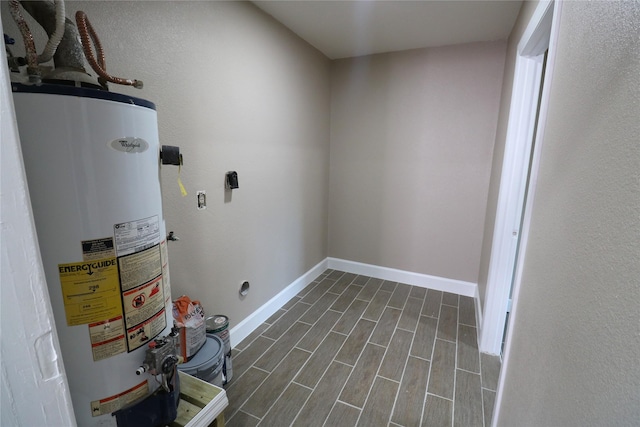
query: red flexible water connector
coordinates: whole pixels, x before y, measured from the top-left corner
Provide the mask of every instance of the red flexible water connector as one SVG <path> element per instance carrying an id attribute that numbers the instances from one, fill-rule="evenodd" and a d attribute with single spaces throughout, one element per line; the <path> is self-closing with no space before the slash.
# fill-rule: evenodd
<path id="1" fill-rule="evenodd" d="M 77 11 L 75 16 L 77 25 L 79 31 L 84 52 L 89 63 L 96 73 L 105 80 L 114 83 L 124 85 L 129 85 L 139 89 L 143 88 L 143 81 L 132 79 L 126 79 L 112 76 L 106 72 L 104 53 L 98 37 L 90 23 L 85 12 L 81 11 Z M 95 45 L 98 58 L 96 61 L 92 47 L 92 41 Z"/>

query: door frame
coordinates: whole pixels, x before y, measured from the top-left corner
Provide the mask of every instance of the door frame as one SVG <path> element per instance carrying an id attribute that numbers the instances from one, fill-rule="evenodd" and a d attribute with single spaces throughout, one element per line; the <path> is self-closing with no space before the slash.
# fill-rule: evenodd
<path id="1" fill-rule="evenodd" d="M 529 187 L 523 212 L 520 242 L 520 249 L 517 253 L 513 282 L 512 300 L 513 300 L 510 324 L 513 325 L 518 316 L 518 301 L 529 233 L 536 186 L 543 144 L 548 112 L 549 94 L 552 83 L 556 54 L 562 5 L 562 0 L 546 4 L 539 4 L 523 35 L 518 46 L 518 61 L 532 62 L 525 55 L 539 53 L 546 43 L 548 43 L 548 52 L 543 89 L 540 98 L 537 129 L 534 149 L 531 155 Z M 497 427 L 501 408 L 506 374 L 509 366 L 512 342 L 513 328 L 508 326 L 506 342 L 500 374 L 497 387 L 491 427 Z M 505 298 L 508 302 L 508 289 Z M 504 315 L 506 316 L 506 305 L 505 303 Z"/>
<path id="2" fill-rule="evenodd" d="M 514 285 L 512 316 L 516 303 L 515 288 L 517 284 L 517 267 L 521 265 L 527 241 L 528 217 L 524 211 L 529 210 L 532 204 L 538 168 L 537 159 L 541 150 L 548 102 L 548 92 L 551 82 L 557 36 L 557 24 L 561 2 L 545 1 L 539 3 L 518 43 L 515 70 L 497 207 L 487 281 L 487 290 L 483 312 L 479 346 L 481 352 L 498 355 L 501 351 L 512 284 Z M 542 94 L 540 88 L 544 62 L 544 52 L 549 48 Z M 527 188 L 527 176 L 530 175 L 528 193 Z M 539 105 L 537 132 L 535 128 Z M 536 138 L 532 154 L 534 134 Z"/>

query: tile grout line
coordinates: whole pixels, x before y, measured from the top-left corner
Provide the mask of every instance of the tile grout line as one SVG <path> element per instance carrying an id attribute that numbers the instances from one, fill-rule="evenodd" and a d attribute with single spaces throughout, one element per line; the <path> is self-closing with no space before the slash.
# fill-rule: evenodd
<path id="1" fill-rule="evenodd" d="M 373 301 L 373 297 L 370 301 L 361 300 L 364 302 L 367 302 L 367 305 L 358 319 L 355 324 L 350 331 L 349 334 L 346 334 L 348 340 L 349 335 L 361 320 L 369 321 L 375 323 L 371 333 L 364 344 L 363 348 L 353 366 L 346 363 L 337 361 L 334 356 L 333 361 L 347 365 L 352 367 L 352 370 L 347 379 L 343 385 L 339 393 L 338 392 L 338 397 L 334 403 L 331 410 L 335 407 L 335 405 L 338 401 L 343 402 L 339 400 L 339 398 L 356 368 L 357 364 L 360 360 L 364 351 L 364 348 L 369 344 L 385 348 L 385 356 L 389 346 L 383 346 L 379 344 L 370 341 L 371 336 L 377 327 L 382 314 L 375 321 L 368 318 L 364 318 L 364 314 L 369 306 Z M 375 376 L 377 376 L 377 370 L 370 388 L 362 408 L 359 408 L 360 412 L 358 420 L 365 406 L 372 388 L 375 381 Z M 376 291 L 376 293 L 381 289 L 382 283 Z M 365 284 L 368 283 L 371 278 L 370 276 Z M 381 363 L 384 358 L 384 354 L 380 362 Z M 325 418 L 325 425 L 328 418 L 328 415 L 326 420 Z M 336 356 L 339 352 L 339 349 L 336 353 Z M 349 406 L 357 407 L 349 404 Z M 384 308 L 388 307 L 385 304 Z M 379 369 L 381 367 L 378 367 L 378 371 Z M 348 404 L 344 402 L 343 403 Z M 364 284 L 363 287 L 364 289 Z M 346 339 L 345 342 L 346 344 Z"/>
<path id="2" fill-rule="evenodd" d="M 294 417 L 289 425 L 293 427 L 293 425 L 303 409 L 315 391 L 315 386 L 314 388 L 310 388 L 302 384 L 300 384 L 296 382 L 292 379 L 285 389 L 285 390 L 293 384 L 306 388 L 311 390 L 311 391 L 305 400 L 300 406 Z M 275 406 L 275 401 L 274 404 Z"/>
<path id="3" fill-rule="evenodd" d="M 373 294 L 371 299 L 367 301 L 358 297 L 360 293 L 373 278 L 356 274 L 349 283 L 345 283 L 343 292 L 329 291 L 337 282 L 344 278 L 347 273 L 343 272 L 335 279 L 329 279 L 329 274 L 336 274 L 336 270 L 330 270 L 330 272 L 318 275 L 314 289 L 325 279 L 327 288 L 313 303 L 303 302 L 307 309 L 276 339 L 270 338 L 263 335 L 307 295 L 314 290 L 312 289 L 303 296 L 295 296 L 291 299 L 297 299 L 296 303 L 290 305 L 287 309 L 283 309 L 283 314 L 270 324 L 263 322 L 267 328 L 259 334 L 241 350 L 235 349 L 236 357 L 249 349 L 259 337 L 267 339 L 268 346 L 239 377 L 234 378 L 234 380 L 240 379 L 252 368 L 268 375 L 256 387 L 253 391 L 248 390 L 247 397 L 229 419 L 233 419 L 241 412 L 252 419 L 257 420 L 260 426 L 267 416 L 279 402 L 283 404 L 282 397 L 285 391 L 294 384 L 309 392 L 304 402 L 297 408 L 290 408 L 289 415 L 297 409 L 292 419 L 291 425 L 297 421 L 303 409 L 307 404 L 321 381 L 330 377 L 330 367 L 334 362 L 350 368 L 349 373 L 325 417 L 321 422 L 323 426 L 332 427 L 327 425 L 330 416 L 337 406 L 338 402 L 346 407 L 352 408 L 349 413 L 357 410 L 357 417 L 355 412 L 353 414 L 356 419 L 356 425 L 363 420 L 363 411 L 369 402 L 375 381 L 381 379 L 396 384 L 397 388 L 390 410 L 387 420 L 387 425 L 392 426 L 405 427 L 393 420 L 394 412 L 397 408 L 398 402 L 401 395 L 401 386 L 407 375 L 407 368 L 410 356 L 429 363 L 428 372 L 426 376 L 425 392 L 422 404 L 419 421 L 421 425 L 426 421 L 427 400 L 430 395 L 450 402 L 451 412 L 451 426 L 456 427 L 456 419 L 455 414 L 464 407 L 463 402 L 456 402 L 456 392 L 459 381 L 457 377 L 459 373 L 479 375 L 480 381 L 480 404 L 482 409 L 476 413 L 482 415 L 482 427 L 488 427 L 491 421 L 485 419 L 485 395 L 495 391 L 483 386 L 482 382 L 483 374 L 482 370 L 483 366 L 481 352 L 477 349 L 479 360 L 479 373 L 457 367 L 461 361 L 458 354 L 461 348 L 459 329 L 462 325 L 475 329 L 477 340 L 478 327 L 461 322 L 461 296 L 457 294 L 457 306 L 449 304 L 452 300 L 449 295 L 445 305 L 445 292 L 441 290 L 437 317 L 421 313 L 427 303 L 430 289 L 426 290 L 419 309 L 415 327 L 413 331 L 404 327 L 400 327 L 400 320 L 405 313 L 409 299 L 420 297 L 410 295 L 414 288 L 410 287 L 407 295 L 402 304 L 402 308 L 388 305 L 401 282 L 391 282 L 395 285 L 392 290 L 386 292 L 391 294 L 382 308 L 382 312 L 376 321 L 369 318 L 365 318 L 364 314 L 374 300 L 375 295 L 382 290 L 383 280 Z M 335 323 L 327 329 L 322 341 L 332 333 L 346 338 L 340 347 L 335 353 L 313 387 L 309 387 L 294 380 L 318 351 L 320 344 L 312 351 L 297 347 L 300 343 L 309 333 L 327 311 L 334 311 L 340 315 Z M 295 349 L 309 355 L 304 363 L 293 375 L 291 379 L 266 411 L 263 417 L 258 417 L 243 410 L 242 407 L 254 396 L 257 389 L 264 385 L 268 378 L 282 363 L 285 358 Z M 379 348 L 384 348 L 384 352 L 361 408 L 340 400 L 340 396 L 354 373 L 357 364 L 361 361 L 365 347 L 370 344 Z M 453 359 L 454 370 L 452 399 L 429 392 L 429 384 L 434 374 L 433 361 L 438 339 L 445 343 L 454 344 L 455 353 Z M 394 380 L 378 374 L 385 358 L 393 351 L 391 344 L 393 337 L 399 331 L 413 334 L 399 380 Z M 273 348 L 274 344 L 288 332 L 297 322 L 309 328 L 295 344 L 286 353 L 271 371 L 254 366 L 266 352 Z M 335 360 L 335 358 L 345 344 L 356 325 L 363 320 L 374 323 L 372 332 L 364 343 L 353 365 Z M 343 311 L 332 310 L 330 307 L 324 310 L 313 323 L 309 323 L 312 319 L 305 321 L 300 320 L 320 299 L 328 294 L 340 296 L 352 285 L 357 285 L 360 289 L 355 297 L 350 301 L 350 305 Z M 411 355 L 411 351 L 415 347 L 419 323 L 422 316 L 426 318 L 436 319 L 434 335 L 430 355 L 430 360 L 425 357 Z M 371 342 L 371 337 L 376 328 L 381 325 L 380 321 L 385 310 L 391 308 L 401 312 L 392 332 L 387 346 Z M 332 329 L 355 301 L 362 301 L 358 304 L 366 303 L 362 312 L 351 329 L 348 333 L 337 332 Z M 456 320 L 455 329 L 456 337 L 454 341 L 438 337 L 439 327 L 442 323 L 442 310 L 446 307 L 456 308 Z M 397 365 L 393 370 L 401 368 Z M 356 281 L 365 283 L 354 283 Z M 435 304 L 434 300 L 431 304 Z M 469 314 L 465 312 L 465 316 Z"/>
<path id="4" fill-rule="evenodd" d="M 428 390 L 432 372 L 433 370 L 433 361 L 435 352 L 435 348 L 437 341 L 438 328 L 440 323 L 440 310 L 439 310 L 435 329 L 434 333 L 434 337 L 431 352 L 431 359 L 429 367 L 429 372 L 427 377 L 427 381 L 425 393 L 425 397 L 422 410 L 421 417 L 420 425 L 423 425 L 425 416 L 425 412 L 427 408 L 426 405 L 427 398 L 429 394 Z M 439 308 L 443 305 L 441 303 L 443 297 L 441 291 L 440 300 Z M 428 294 L 428 290 L 425 296 L 425 305 L 427 300 Z"/>
<path id="5" fill-rule="evenodd" d="M 262 421 L 269 413 L 283 395 L 286 390 L 292 385 L 290 384 L 295 384 L 301 386 L 305 386 L 294 382 L 296 377 L 302 370 L 313 356 L 317 348 L 312 352 L 302 349 L 297 346 L 300 342 L 307 334 L 311 328 L 294 344 L 287 354 L 283 356 L 279 363 L 275 366 L 271 372 L 274 372 L 278 367 L 291 352 L 295 349 L 309 353 L 309 357 L 307 358 L 305 362 L 294 374 L 288 384 L 284 387 L 282 391 L 267 410 L 262 418 L 258 424 L 259 425 Z M 298 410 L 291 424 L 294 422 L 297 417 L 304 406 L 304 403 Z M 292 323 L 291 327 L 284 332 L 283 335 L 292 327 L 299 321 L 297 320 Z M 315 386 L 305 401 L 305 404 L 315 389 Z M 306 312 L 301 314 L 300 319 Z M 269 376 L 264 379 L 266 380 Z M 258 368 L 254 366 L 257 370 Z M 256 390 L 260 387 L 258 386 Z"/>
<path id="6" fill-rule="evenodd" d="M 438 394 L 426 392 L 427 396 L 432 396 L 440 398 L 448 401 L 453 402 L 453 399 L 450 399 L 446 397 L 438 395 Z"/>
<path id="7" fill-rule="evenodd" d="M 280 365 L 293 350 L 296 349 L 310 354 L 309 357 L 298 371 L 293 375 L 291 380 L 286 386 L 283 390 L 274 401 L 273 403 L 265 413 L 265 417 L 277 402 L 284 393 L 285 390 L 290 386 L 298 372 L 299 372 L 313 355 L 313 353 L 303 349 L 298 348 L 297 346 L 301 340 L 305 337 L 311 328 L 305 333 L 292 347 L 281 359 L 272 370 L 265 378 L 255 389 L 251 394 L 243 403 L 238 409 L 236 413 L 241 410 L 242 406 L 252 397 L 259 388 Z M 285 335 L 312 306 L 311 304 L 299 317 L 299 318 L 292 322 L 291 326 L 284 331 L 278 339 Z M 247 370 L 248 371 L 251 367 L 262 370 L 254 364 L 261 358 L 259 356 Z M 265 352 L 273 346 L 278 340 L 274 340 L 274 341 Z M 264 416 L 259 419 L 261 420 L 258 424 L 263 421 Z M 269 338 L 268 336 L 263 338 Z M 266 331 L 264 332 L 268 331 L 269 327 Z M 264 370 L 262 371 L 269 372 Z M 235 414 L 231 417 L 235 416 Z"/>
<path id="8" fill-rule="evenodd" d="M 261 358 L 259 357 L 257 358 L 238 379 L 244 375 L 249 369 L 253 368 L 269 374 L 265 378 L 244 401 L 240 407 L 231 415 L 230 419 L 234 417 L 242 408 L 246 403 L 265 382 L 269 377 L 292 351 L 296 349 L 310 353 L 309 358 L 311 358 L 317 348 L 312 352 L 296 347 L 302 339 L 306 336 L 311 328 L 307 331 L 293 346 L 281 359 L 279 363 L 275 366 L 271 372 L 264 370 L 254 365 Z M 269 347 L 265 349 L 262 355 L 272 347 L 277 341 L 277 339 L 273 339 L 269 337 L 263 336 L 263 333 L 268 331 L 282 316 L 289 311 L 284 309 L 285 313 L 273 322 L 268 328 L 255 338 L 252 342 L 259 337 L 267 338 L 274 341 Z M 310 306 L 299 316 L 299 318 L 292 322 L 291 326 L 284 331 L 278 339 L 286 334 L 309 310 L 315 303 L 313 304 L 303 303 Z M 295 375 L 293 375 L 292 379 L 274 401 L 274 402 L 265 413 L 265 417 L 271 409 L 280 398 L 284 392 L 294 381 Z M 319 296 L 316 302 L 323 296 L 328 293 L 328 290 Z M 305 364 L 295 373 L 297 374 L 305 366 L 309 359 L 305 362 Z M 264 417 L 257 417 L 245 411 L 248 414 L 260 419 L 259 424 Z M 302 406 L 296 415 L 296 419 L 297 417 L 302 408 Z M 341 278 L 345 273 L 344 273 L 339 277 Z M 301 322 L 306 325 L 308 325 L 307 323 Z M 300 298 L 299 302 L 303 300 Z M 245 349 L 249 347 L 250 343 Z M 333 283 L 337 282 L 337 280 Z M 329 310 L 327 309 L 325 312 Z"/>
<path id="9" fill-rule="evenodd" d="M 335 360 L 335 358 L 339 352 L 340 350 L 337 351 L 332 361 L 329 365 L 334 362 L 344 364 L 342 365 L 349 366 L 352 368 L 347 378 L 337 394 L 336 400 L 333 403 L 326 417 L 323 422 L 323 427 L 325 426 L 327 421 L 328 421 L 330 415 L 334 409 L 336 405 L 340 400 L 340 396 L 342 393 L 352 375 L 355 370 L 355 368 L 362 355 L 364 348 L 362 352 L 361 352 L 353 366 L 351 366 L 349 364 Z M 362 314 L 361 317 L 356 321 L 356 325 L 362 318 Z M 343 342 L 343 346 L 346 342 L 348 338 L 348 334 L 346 338 L 344 344 Z M 349 333 L 355 328 L 355 324 L 354 326 Z M 370 302 L 367 304 L 367 308 L 369 306 Z M 366 281 L 369 282 L 370 278 Z M 342 403 L 346 404 L 348 403 L 344 402 Z M 376 321 L 376 325 L 377 327 L 377 323 Z M 348 406 L 352 406 L 354 405 L 350 405 Z M 366 312 L 366 307 L 365 310 Z M 365 345 L 366 347 L 366 342 Z"/>
<path id="10" fill-rule="evenodd" d="M 478 348 L 479 367 L 480 373 L 480 397 L 481 401 L 480 402 L 482 410 L 482 423 L 483 427 L 487 427 L 486 424 L 485 412 L 484 403 L 484 393 L 482 385 L 482 358 Z M 476 333 L 476 340 L 477 338 L 477 331 Z"/>
<path id="11" fill-rule="evenodd" d="M 429 382 L 431 379 L 431 372 L 433 368 L 433 354 L 435 350 L 436 344 L 436 339 L 438 339 L 438 326 L 440 323 L 440 313 L 438 310 L 438 317 L 436 317 L 436 327 L 433 336 L 433 343 L 431 346 L 431 360 L 429 360 L 429 371 L 427 374 L 427 382 L 425 385 L 424 394 L 424 398 L 422 402 L 422 409 L 420 412 L 420 425 L 422 425 L 424 421 L 425 410 L 427 407 L 427 398 L 429 395 Z M 429 291 L 428 288 L 424 295 L 424 300 L 420 309 L 420 313 L 418 316 L 418 323 L 420 323 L 420 317 L 422 317 L 422 311 L 427 303 L 427 299 L 429 296 Z M 418 327 L 416 325 L 416 332 L 418 331 Z M 442 301 L 442 295 L 439 300 Z M 433 317 L 429 316 L 424 317 L 429 317 L 433 319 Z M 412 348 L 414 343 L 411 343 Z M 427 360 L 422 358 L 418 359 Z M 411 351 L 408 352 L 411 354 Z M 415 339 L 415 335 L 413 338 Z"/>
<path id="12" fill-rule="evenodd" d="M 458 356 L 458 321 L 459 311 L 456 306 L 457 313 L 456 314 L 456 337 L 454 359 L 454 375 L 453 392 L 452 417 L 452 427 L 455 427 L 456 399 L 457 376 Z M 441 309 L 445 305 L 441 304 Z"/>
<path id="13" fill-rule="evenodd" d="M 379 374 L 381 368 L 385 358 L 390 349 L 393 337 L 398 329 L 398 324 L 402 315 L 408 299 L 409 298 L 410 290 L 404 301 L 401 308 L 390 306 L 388 304 L 396 290 L 397 290 L 400 283 L 396 281 L 396 285 L 391 293 L 391 295 L 384 308 L 383 312 L 388 308 L 400 310 L 401 313 L 392 332 L 384 354 L 382 358 L 370 390 L 364 405 L 363 408 L 365 407 L 376 379 L 379 377 L 394 382 L 398 382 L 398 388 L 394 397 L 394 401 L 387 419 L 387 424 L 390 424 L 400 390 L 401 380 L 402 380 L 410 352 L 407 355 L 400 382 L 387 378 Z M 415 332 L 412 339 L 412 345 L 415 338 Z M 380 317 L 382 319 L 382 313 Z M 377 328 L 377 321 L 376 326 Z"/>
<path id="14" fill-rule="evenodd" d="M 354 330 L 357 324 L 362 320 L 366 320 L 370 322 L 374 322 L 375 324 L 371 333 L 367 339 L 367 341 L 364 345 L 353 366 L 349 375 L 349 376 L 340 389 L 340 393 L 338 393 L 338 397 L 331 408 L 332 412 L 335 407 L 337 402 L 342 402 L 340 399 L 340 396 L 344 390 L 344 389 L 349 381 L 349 379 L 355 370 L 361 357 L 364 352 L 364 348 L 369 344 L 376 345 L 382 347 L 381 345 L 374 343 L 370 342 L 371 336 L 378 326 L 378 321 L 382 315 L 381 313 L 377 320 L 365 319 L 363 316 L 369 306 L 373 301 L 373 296 L 370 301 L 367 302 L 367 305 L 358 319 L 349 332 L 350 334 Z M 375 383 L 375 375 L 366 397 L 363 404 L 362 403 L 362 408 L 357 408 L 360 412 L 356 421 L 356 425 L 362 414 L 362 411 L 366 405 L 369 399 L 369 395 L 373 386 L 374 381 Z M 324 426 L 329 418 L 328 415 L 323 424 Z M 358 407 L 353 405 L 347 404 L 356 408 Z M 380 289 L 379 287 L 376 291 L 376 294 Z M 385 355 L 387 351 L 385 346 Z M 367 282 L 372 279 L 370 277 Z M 380 287 L 383 286 L 381 282 Z M 377 369 L 380 369 L 379 365 Z M 382 360 L 379 362 L 382 363 Z M 336 355 L 338 354 L 336 351 Z M 343 403 L 348 404 L 344 402 Z M 328 413 L 331 414 L 331 412 Z M 376 373 L 377 375 L 377 370 Z M 384 356 L 383 357 L 384 360 Z"/>
<path id="15" fill-rule="evenodd" d="M 267 351 L 274 345 L 277 340 L 273 340 L 273 339 L 266 337 L 261 336 L 263 335 L 258 335 L 256 339 L 260 337 L 272 341 L 267 348 L 263 351 L 262 355 L 255 360 L 242 374 L 238 376 L 233 378 L 234 382 L 238 380 L 244 376 L 252 367 L 261 371 L 270 373 L 270 372 L 260 368 L 254 366 L 256 361 Z"/>
<path id="16" fill-rule="evenodd" d="M 432 361 L 429 361 L 429 369 L 427 373 L 426 384 L 425 382 L 424 388 L 425 394 L 421 404 L 419 420 L 420 425 L 422 425 L 423 416 L 425 407 L 428 390 L 429 379 L 432 367 Z M 409 354 L 406 361 L 411 357 L 411 351 L 415 342 L 417 336 L 418 326 L 420 322 L 421 313 L 427 303 L 428 290 L 426 290 L 423 299 L 422 304 L 418 313 L 414 336 L 411 346 L 409 350 Z M 432 354 L 433 352 L 433 348 L 435 345 L 435 335 L 434 340 L 432 347 Z M 414 357 L 421 360 L 427 360 L 419 357 L 413 356 Z M 437 324 L 436 326 L 436 334 L 437 332 Z M 404 374 L 403 377 L 404 380 Z"/>
<path id="17" fill-rule="evenodd" d="M 323 372 L 319 379 L 316 383 L 311 392 L 296 414 L 296 415 L 291 423 L 292 426 L 300 414 L 302 410 L 311 397 L 311 396 L 322 379 L 327 373 L 328 372 L 330 368 L 332 363 L 340 363 L 346 366 L 351 366 L 347 364 L 336 360 L 335 359 L 335 358 L 345 344 L 347 340 L 349 335 L 346 335 L 346 338 L 340 347 L 336 352 L 332 359 L 328 364 L 326 368 Z M 353 372 L 355 368 L 355 364 L 354 364 L 348 378 L 338 394 L 336 401 L 332 406 L 323 423 L 323 425 L 325 424 L 331 412 L 335 406 L 335 404 L 338 400 L 339 396 L 347 382 Z M 308 361 L 308 360 L 312 358 L 316 351 L 319 349 L 320 345 L 318 345 L 309 358 L 301 368 L 301 370 L 302 370 Z M 345 335 L 345 334 L 340 333 L 335 331 L 332 330 L 334 329 L 328 329 L 326 336 L 325 334 L 325 339 L 331 332 L 341 335 Z M 351 285 L 357 276 L 357 274 L 352 281 L 348 284 L 346 285 L 345 290 Z M 325 312 L 332 311 L 339 313 L 341 313 L 337 311 L 333 310 L 329 307 Z M 331 327 L 332 328 L 335 326 L 335 322 Z M 323 316 L 319 316 L 318 320 L 319 322 L 319 319 Z M 301 339 L 296 345 L 305 337 L 301 338 Z M 359 359 L 361 355 L 359 355 L 358 359 L 359 361 Z M 292 379 L 292 384 L 294 381 L 294 379 Z M 339 318 L 336 322 L 336 324 L 339 320 Z M 345 313 L 343 312 L 342 312 L 343 315 Z"/>
<path id="18" fill-rule="evenodd" d="M 385 346 L 385 351 L 383 356 L 382 357 L 379 365 L 370 387 L 365 398 L 364 402 L 357 419 L 356 420 L 356 425 L 358 425 L 364 409 L 365 408 L 369 398 L 371 391 L 372 390 L 375 383 L 375 380 L 377 376 L 377 372 L 378 372 L 386 354 L 388 350 L 389 346 Z M 375 325 L 364 346 L 366 347 L 367 344 L 376 344 L 370 342 L 371 335 L 373 334 L 378 325 L 378 321 L 382 318 L 382 312 L 376 321 L 375 320 Z M 363 350 L 358 357 L 358 362 L 361 357 L 363 352 L 364 352 L 364 347 Z M 364 314 L 364 310 L 362 315 L 360 319 L 359 320 L 363 319 Z M 376 293 L 379 291 L 382 286 L 383 282 L 382 282 L 380 286 L 380 287 Z M 355 365 L 354 363 L 354 371 L 357 364 L 357 360 Z M 343 390 L 346 385 L 346 381 L 345 384 L 342 389 L 341 394 Z M 370 305 L 373 300 L 373 297 L 372 299 L 369 303 Z M 369 319 L 364 319 L 367 320 L 372 321 Z M 386 304 L 385 307 L 386 309 Z M 384 308 L 383 311 L 384 313 Z"/>
<path id="19" fill-rule="evenodd" d="M 475 375 L 481 376 L 481 373 L 477 372 L 469 371 L 469 370 L 457 367 L 456 368 L 456 369 L 461 371 L 464 372 Z"/>
<path id="20" fill-rule="evenodd" d="M 231 419 L 236 416 L 236 414 L 242 410 L 242 408 L 247 402 L 255 393 L 260 386 L 262 386 L 269 376 L 268 374 L 254 389 L 238 408 L 229 418 L 230 419 Z M 255 417 L 255 418 L 259 418 L 261 420 L 262 418 L 249 413 L 250 412 L 242 411 L 244 412 Z M 260 369 L 253 366 L 253 364 L 246 370 L 248 371 L 252 367 L 256 368 L 254 369 Z"/>
<path id="21" fill-rule="evenodd" d="M 403 369 L 402 374 L 400 378 L 399 384 L 389 418 L 390 423 L 392 422 L 393 416 L 398 400 L 401 390 L 402 383 L 406 372 L 406 368 L 410 357 L 411 357 L 411 351 L 413 347 L 417 334 L 417 323 L 419 322 L 420 314 L 425 303 L 426 297 L 426 292 L 425 296 L 422 300 L 422 303 L 420 307 L 416 321 L 416 326 L 413 332 L 400 328 L 396 325 L 394 332 L 398 330 L 409 332 L 413 334 Z M 410 297 L 411 289 L 405 302 L 405 307 Z M 426 388 L 428 385 L 428 378 L 427 380 L 427 385 L 425 385 L 425 398 L 426 396 Z M 431 368 L 431 362 L 429 365 L 429 372 Z M 402 314 L 398 321 L 399 324 Z M 424 400 L 422 405 L 424 408 Z"/>
<path id="22" fill-rule="evenodd" d="M 337 396 L 338 396 L 336 400 L 332 406 L 330 413 L 335 408 L 335 404 L 339 401 L 339 398 L 347 384 L 353 373 L 357 364 L 360 360 L 364 351 L 364 347 L 371 342 L 369 342 L 370 335 L 366 342 L 364 345 L 363 349 L 358 356 L 355 362 L 352 366 L 346 363 L 335 360 L 335 355 L 332 362 L 340 363 L 351 367 L 352 369 L 347 379 L 341 388 Z M 334 332 L 342 335 L 346 335 L 347 339 L 346 337 L 343 347 L 346 342 L 350 334 L 357 325 L 359 321 L 364 320 L 371 321 L 375 323 L 373 330 L 377 327 L 377 321 L 373 321 L 369 319 L 364 319 L 363 317 L 364 313 L 371 303 L 373 301 L 363 301 L 368 303 L 367 305 L 353 327 L 351 329 L 348 334 L 343 334 L 338 332 Z M 328 415 L 323 424 L 323 425 L 327 423 Z M 340 350 L 336 351 L 336 357 L 337 355 Z M 366 281 L 368 282 L 371 278 Z M 376 345 L 378 344 L 370 343 Z M 348 406 L 353 406 L 352 404 Z M 340 349 L 342 349 L 342 345 L 341 347 Z M 366 398 L 365 401 L 366 404 Z M 347 402 L 342 402 L 345 403 Z"/>
<path id="23" fill-rule="evenodd" d="M 258 386 L 256 387 L 254 391 L 249 398 L 251 398 L 255 393 L 267 380 L 274 371 L 282 364 L 284 360 L 296 347 L 294 346 L 292 349 L 283 356 L 280 361 Z M 274 401 L 272 405 L 268 408 L 264 415 L 265 416 L 259 417 L 261 421 L 257 424 L 259 425 L 267 414 L 268 414 L 271 409 L 280 398 L 293 380 L 294 379 L 292 379 Z M 241 410 L 242 406 L 246 404 L 249 399 L 247 399 L 240 408 L 236 412 L 236 413 Z M 256 369 L 261 369 L 257 367 L 253 365 L 251 365 Z M 248 412 L 244 412 L 251 414 L 249 415 L 254 415 Z M 256 361 L 259 360 L 258 358 Z"/>

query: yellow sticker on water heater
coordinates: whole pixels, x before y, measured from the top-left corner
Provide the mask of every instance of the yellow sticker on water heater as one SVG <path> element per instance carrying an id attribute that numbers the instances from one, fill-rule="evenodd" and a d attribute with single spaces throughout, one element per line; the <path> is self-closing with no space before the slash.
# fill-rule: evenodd
<path id="1" fill-rule="evenodd" d="M 120 296 L 120 286 L 116 258 L 106 258 L 104 259 L 78 263 L 62 264 L 58 265 L 66 317 L 68 327 L 97 322 L 116 317 L 122 315 L 122 308 Z"/>

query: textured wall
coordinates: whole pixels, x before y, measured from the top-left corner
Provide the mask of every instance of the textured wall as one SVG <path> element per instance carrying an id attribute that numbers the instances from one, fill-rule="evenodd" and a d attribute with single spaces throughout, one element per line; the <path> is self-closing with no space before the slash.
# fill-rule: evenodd
<path id="1" fill-rule="evenodd" d="M 487 194 L 504 64 L 506 42 L 491 42 L 401 52 L 335 61 L 332 67 L 329 238 L 329 252 L 332 257 L 476 283 L 477 279 Z"/>
<path id="2" fill-rule="evenodd" d="M 1 391 L 0 424 L 4 426 L 75 425 L 75 420 L 54 323 L 52 311 L 36 238 L 26 180 L 13 109 L 5 52 L 0 53 L 0 87 L 1 161 L 0 236 L 1 318 L 0 322 L 2 343 L 0 347 Z"/>
<path id="3" fill-rule="evenodd" d="M 538 1 L 527 1 L 523 4 L 513 29 L 509 37 L 503 78 L 500 105 L 500 111 L 493 154 L 491 173 L 484 228 L 478 285 L 480 302 L 483 309 L 487 291 L 487 283 L 490 261 L 500 185 L 510 107 L 513 86 L 518 43 L 538 4 Z"/>
<path id="4" fill-rule="evenodd" d="M 181 197 L 176 181 L 178 172 L 176 167 L 162 168 L 164 212 L 168 230 L 173 230 L 181 240 L 169 245 L 173 297 L 185 294 L 202 301 L 207 312 L 230 315 L 232 327 L 327 256 L 328 153 L 329 135 L 329 61 L 321 54 L 248 2 L 67 2 L 67 16 L 73 16 L 77 8 L 86 11 L 105 48 L 107 68 L 112 74 L 142 79 L 145 85 L 144 90 L 112 85 L 112 90 L 150 99 L 157 105 L 161 144 L 180 146 L 186 160 L 180 176 L 190 195 Z M 231 194 L 224 190 L 224 176 L 229 169 L 238 171 L 240 187 Z M 208 209 L 196 210 L 196 190 L 207 190 Z M 242 279 L 251 281 L 251 292 L 241 301 L 238 291 Z M 3 1 L 3 20 L 10 18 Z"/>
<path id="5" fill-rule="evenodd" d="M 640 421 L 640 233 L 640 103 L 640 43 L 640 2 L 565 2 L 562 7 L 557 54 L 550 94 L 548 116 L 521 286 L 512 322 L 513 334 L 505 368 L 503 398 L 496 420 L 500 426 L 569 426 L 638 425 Z"/>

